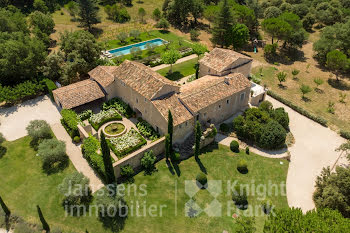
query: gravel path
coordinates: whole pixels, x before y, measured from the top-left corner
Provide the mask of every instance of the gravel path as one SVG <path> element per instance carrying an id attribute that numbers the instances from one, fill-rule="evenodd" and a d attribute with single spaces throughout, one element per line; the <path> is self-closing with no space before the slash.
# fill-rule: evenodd
<path id="1" fill-rule="evenodd" d="M 25 129 L 31 120 L 46 120 L 50 124 L 54 124 L 60 122 L 60 114 L 58 110 L 48 96 L 40 96 L 40 97 L 30 100 L 18 105 L 7 108 L 0 108 L 0 132 L 4 135 L 7 140 L 12 141 L 18 139 L 27 135 L 26 129 Z"/>

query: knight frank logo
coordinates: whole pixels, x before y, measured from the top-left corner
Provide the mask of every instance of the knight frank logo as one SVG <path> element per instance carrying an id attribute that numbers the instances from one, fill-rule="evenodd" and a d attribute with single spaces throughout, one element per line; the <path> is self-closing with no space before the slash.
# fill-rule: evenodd
<path id="1" fill-rule="evenodd" d="M 208 180 L 207 184 L 203 185 L 195 180 L 185 180 L 185 192 L 189 197 L 189 201 L 186 202 L 185 207 L 185 215 L 188 217 L 196 217 L 204 211 L 208 216 L 213 217 L 222 217 L 222 204 L 216 199 L 222 192 L 222 180 Z M 205 203 L 207 207 L 200 206 L 196 201 L 196 194 L 202 189 L 202 191 L 208 192 L 213 198 L 210 203 Z"/>

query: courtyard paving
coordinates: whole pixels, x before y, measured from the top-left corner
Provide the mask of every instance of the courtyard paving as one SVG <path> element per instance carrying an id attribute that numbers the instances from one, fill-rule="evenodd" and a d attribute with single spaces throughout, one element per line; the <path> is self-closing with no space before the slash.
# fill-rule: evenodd
<path id="1" fill-rule="evenodd" d="M 26 129 L 25 129 L 31 120 L 46 120 L 50 124 L 59 123 L 61 117 L 59 112 L 55 105 L 48 96 L 41 96 L 34 99 L 26 101 L 21 104 L 7 108 L 0 108 L 0 131 L 5 137 L 8 141 L 12 141 L 18 139 L 27 135 Z"/>

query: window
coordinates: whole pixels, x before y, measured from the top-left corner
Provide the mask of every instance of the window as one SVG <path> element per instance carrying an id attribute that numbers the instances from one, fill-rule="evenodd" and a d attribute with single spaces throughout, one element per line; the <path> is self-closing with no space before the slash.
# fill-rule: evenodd
<path id="1" fill-rule="evenodd" d="M 219 105 L 219 109 L 221 109 L 221 105 Z"/>
<path id="2" fill-rule="evenodd" d="M 204 117 L 206 117 L 206 113 L 204 113 Z"/>
<path id="3" fill-rule="evenodd" d="M 145 97 L 144 99 L 145 103 L 147 100 Z"/>
<path id="4" fill-rule="evenodd" d="M 188 124 L 188 122 L 185 122 L 186 127 Z"/>
<path id="5" fill-rule="evenodd" d="M 136 98 L 136 103 L 138 103 L 138 98 Z"/>
<path id="6" fill-rule="evenodd" d="M 245 93 L 241 93 L 240 98 L 240 99 L 242 102 L 245 98 Z"/>
<path id="7" fill-rule="evenodd" d="M 180 130 L 182 127 L 181 123 L 179 126 Z"/>
<path id="8" fill-rule="evenodd" d="M 229 99 L 225 102 L 228 104 L 229 104 Z"/>
<path id="9" fill-rule="evenodd" d="M 197 122 L 199 119 L 199 115 L 197 115 L 196 118 Z"/>

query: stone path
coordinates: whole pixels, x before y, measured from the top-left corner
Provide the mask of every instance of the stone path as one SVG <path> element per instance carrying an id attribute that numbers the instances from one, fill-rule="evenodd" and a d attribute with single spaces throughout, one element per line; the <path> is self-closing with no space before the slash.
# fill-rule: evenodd
<path id="1" fill-rule="evenodd" d="M 34 99 L 26 101 L 21 104 L 7 108 L 0 108 L 0 131 L 5 137 L 8 141 L 12 141 L 18 139 L 27 135 L 26 129 L 25 129 L 31 120 L 46 120 L 50 124 L 59 123 L 61 117 L 59 112 L 55 105 L 48 96 L 41 96 Z"/>
<path id="2" fill-rule="evenodd" d="M 82 172 L 86 177 L 90 179 L 90 186 L 92 190 L 93 193 L 104 186 L 103 182 L 101 180 L 83 157 L 80 146 L 78 146 L 72 142 L 72 140 L 64 128 L 60 123 L 56 123 L 56 124 L 51 125 L 51 127 L 55 134 L 58 140 L 63 140 L 66 144 L 66 148 L 67 154 L 77 171 Z"/>
<path id="3" fill-rule="evenodd" d="M 175 64 L 177 64 L 193 59 L 199 57 L 195 54 L 193 54 L 188 56 L 178 59 L 180 60 L 177 60 Z M 156 71 L 162 69 L 169 67 L 171 66 L 168 64 L 163 64 L 152 68 L 152 70 Z"/>

